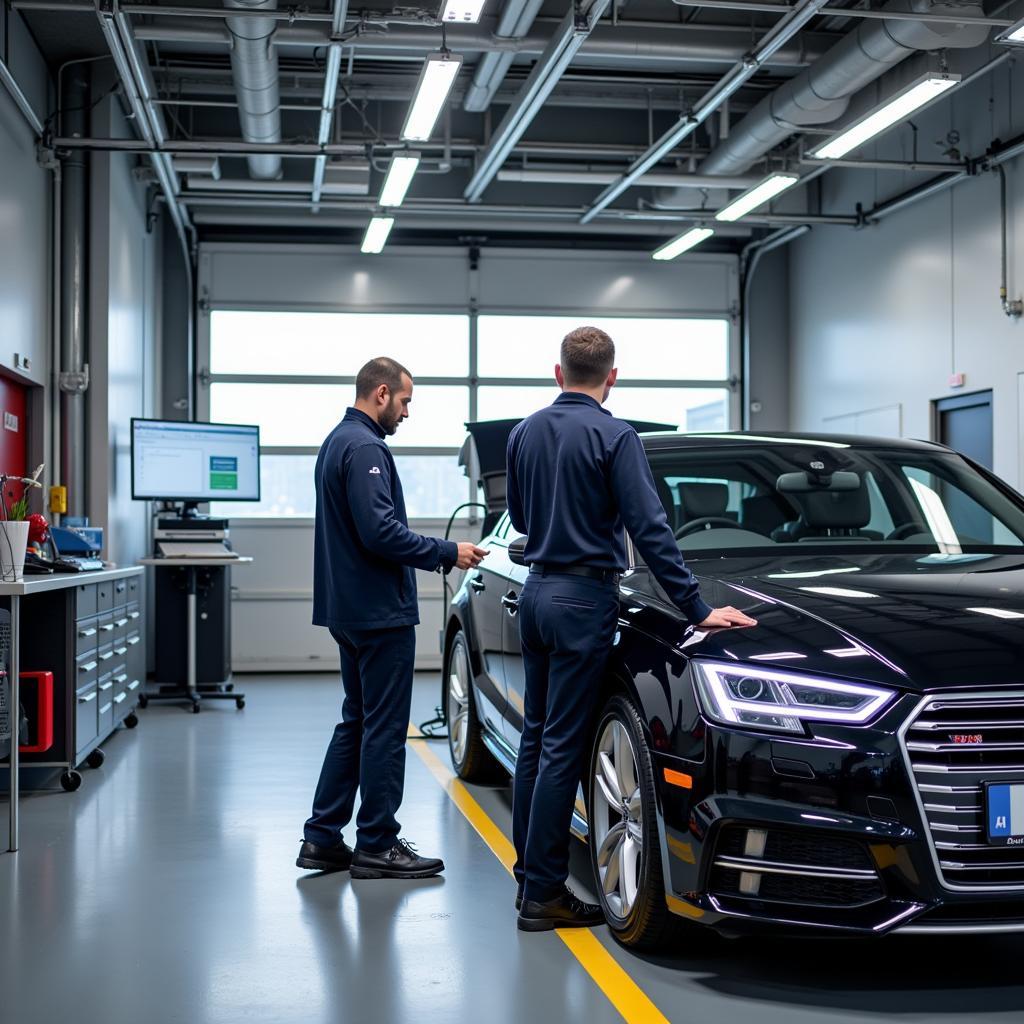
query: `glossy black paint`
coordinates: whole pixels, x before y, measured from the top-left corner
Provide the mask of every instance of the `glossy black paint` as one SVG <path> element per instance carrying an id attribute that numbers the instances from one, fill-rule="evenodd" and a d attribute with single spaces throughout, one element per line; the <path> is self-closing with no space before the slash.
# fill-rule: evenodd
<path id="1" fill-rule="evenodd" d="M 688 627 L 644 567 L 623 577 L 619 629 L 607 686 L 630 692 L 640 710 L 653 752 L 668 903 L 676 913 L 728 933 L 755 932 L 763 928 L 882 934 L 914 921 L 947 913 L 969 920 L 1024 920 L 1024 893 L 953 892 L 939 879 L 898 733 L 926 694 L 972 689 L 1023 689 L 1024 620 L 1000 618 L 970 609 L 995 608 L 1024 614 L 1024 557 L 1003 554 L 956 556 L 925 555 L 911 549 L 880 554 L 852 545 L 822 553 L 691 559 L 709 604 L 733 604 L 758 619 L 757 628 L 707 633 Z M 707 893 L 714 845 L 720 830 L 731 824 L 772 826 L 854 838 L 865 843 L 887 891 L 886 899 L 855 909 L 786 908 L 782 904 L 714 898 Z M 879 719 L 864 727 L 817 724 L 800 738 L 721 727 L 702 715 L 692 680 L 692 658 L 745 662 L 768 653 L 781 656 L 770 665 L 788 671 L 884 685 L 898 694 Z M 514 750 L 521 721 L 507 666 L 517 658 L 515 622 L 506 609 L 503 633 L 506 691 L 494 695 L 492 679 L 477 675 L 477 686 L 505 702 L 504 735 Z M 507 561 L 507 538 L 490 537 L 483 543 L 498 552 L 503 593 L 520 591 L 524 570 Z M 470 623 L 478 599 L 466 582 L 452 605 L 453 623 Z M 676 437 L 647 440 L 649 447 L 698 447 L 701 441 Z M 664 782 L 664 767 L 692 776 L 692 789 Z M 817 592 L 809 588 L 831 586 L 858 592 L 858 596 Z M 1020 505 L 1022 499 L 1000 482 L 998 486 Z"/>

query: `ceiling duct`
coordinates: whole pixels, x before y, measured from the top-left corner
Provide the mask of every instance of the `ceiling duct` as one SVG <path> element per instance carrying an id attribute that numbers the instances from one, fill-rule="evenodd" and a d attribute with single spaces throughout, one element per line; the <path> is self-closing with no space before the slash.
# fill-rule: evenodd
<path id="1" fill-rule="evenodd" d="M 492 52 L 482 54 L 464 101 L 464 109 L 473 112 L 481 112 L 487 110 L 502 83 L 515 55 L 510 52 Z M 543 0 L 507 0 L 494 34 L 500 38 L 521 38 L 526 36 L 543 4 Z"/>
<path id="2" fill-rule="evenodd" d="M 256 143 L 277 143 L 281 142 L 279 79 L 278 61 L 273 39 L 277 23 L 273 18 L 227 16 L 226 21 L 231 37 L 231 66 L 238 102 L 241 133 L 245 141 Z M 282 175 L 282 158 L 278 155 L 262 154 L 248 156 L 249 173 L 253 179 L 276 180 Z M 224 0 L 226 8 L 249 10 L 276 10 L 278 0 Z"/>
<path id="3" fill-rule="evenodd" d="M 972 19 L 985 17 L 980 0 L 892 0 L 882 10 L 963 16 L 963 23 L 955 24 L 918 22 L 907 20 L 866 20 L 826 52 L 817 62 L 767 96 L 733 128 L 728 138 L 722 141 L 698 168 L 701 174 L 737 175 L 746 172 L 755 162 L 803 127 L 834 122 L 845 114 L 851 97 L 916 51 L 976 47 L 985 41 L 991 28 L 984 24 L 971 24 Z M 677 196 L 659 196 L 661 202 L 671 203 Z"/>

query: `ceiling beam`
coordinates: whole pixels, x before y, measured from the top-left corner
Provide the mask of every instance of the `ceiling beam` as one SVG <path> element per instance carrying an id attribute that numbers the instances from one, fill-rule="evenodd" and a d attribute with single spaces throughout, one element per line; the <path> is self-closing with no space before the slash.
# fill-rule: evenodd
<path id="1" fill-rule="evenodd" d="M 502 119 L 481 156 L 476 170 L 464 192 L 464 197 L 471 202 L 478 201 L 514 147 L 541 109 L 562 75 L 609 6 L 610 0 L 594 0 L 582 8 L 571 7 Z"/>

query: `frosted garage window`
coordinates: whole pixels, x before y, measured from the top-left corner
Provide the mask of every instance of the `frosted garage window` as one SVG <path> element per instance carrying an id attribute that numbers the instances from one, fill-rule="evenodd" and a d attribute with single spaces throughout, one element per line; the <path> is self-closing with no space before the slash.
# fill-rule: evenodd
<path id="1" fill-rule="evenodd" d="M 684 431 L 697 432 L 714 432 L 728 430 L 729 392 L 725 389 L 671 388 L 631 388 L 627 386 L 615 386 L 605 406 L 614 415 L 623 419 L 645 421 L 668 425 Z"/>
<path id="2" fill-rule="evenodd" d="M 261 459 L 261 501 L 249 503 L 223 502 L 211 504 L 211 514 L 234 518 L 244 517 L 313 517 L 315 513 L 315 491 L 314 478 L 316 455 L 263 455 Z M 396 463 L 402 483 L 408 515 L 412 518 L 447 518 L 457 506 L 469 500 L 469 482 L 454 456 L 419 456 L 397 455 Z"/>
<path id="3" fill-rule="evenodd" d="M 352 376 L 372 357 L 386 355 L 399 361 L 415 376 L 465 376 L 468 372 L 469 348 L 469 318 L 464 315 L 384 314 L 216 310 L 211 313 L 210 373 L 259 376 L 263 375 Z"/>
<path id="4" fill-rule="evenodd" d="M 319 446 L 341 418 L 354 397 L 351 387 L 327 384 L 291 384 L 215 382 L 210 385 L 210 418 L 212 422 L 260 424 L 262 446 Z M 464 424 L 468 417 L 468 388 L 459 386 L 420 385 L 415 388 L 409 416 L 388 443 L 408 447 L 458 447 L 463 441 L 466 433 Z"/>
<path id="5" fill-rule="evenodd" d="M 487 420 L 513 418 L 522 418 L 550 404 L 557 398 L 559 391 L 553 381 L 549 386 L 480 386 L 478 390 L 478 419 L 482 421 Z"/>
<path id="6" fill-rule="evenodd" d="M 630 379 L 671 380 L 724 380 L 728 378 L 729 322 L 723 319 L 628 318 L 538 316 L 481 316 L 478 323 L 478 366 L 481 377 L 552 378 L 562 339 L 573 328 L 586 324 L 599 327 L 611 336 L 616 346 L 616 361 L 623 384 Z"/>

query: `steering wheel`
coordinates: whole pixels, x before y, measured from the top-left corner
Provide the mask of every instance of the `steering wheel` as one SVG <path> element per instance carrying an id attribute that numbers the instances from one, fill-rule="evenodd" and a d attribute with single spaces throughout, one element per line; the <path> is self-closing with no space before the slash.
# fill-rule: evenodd
<path id="1" fill-rule="evenodd" d="M 923 532 L 921 524 L 913 522 L 908 522 L 902 524 L 894 529 L 887 535 L 886 540 L 901 540 L 914 534 Z"/>
<path id="2" fill-rule="evenodd" d="M 680 528 L 676 530 L 674 535 L 676 539 L 680 539 L 691 533 L 709 526 L 722 526 L 735 529 L 739 525 L 733 520 L 723 516 L 707 516 L 696 519 L 684 524 Z"/>

